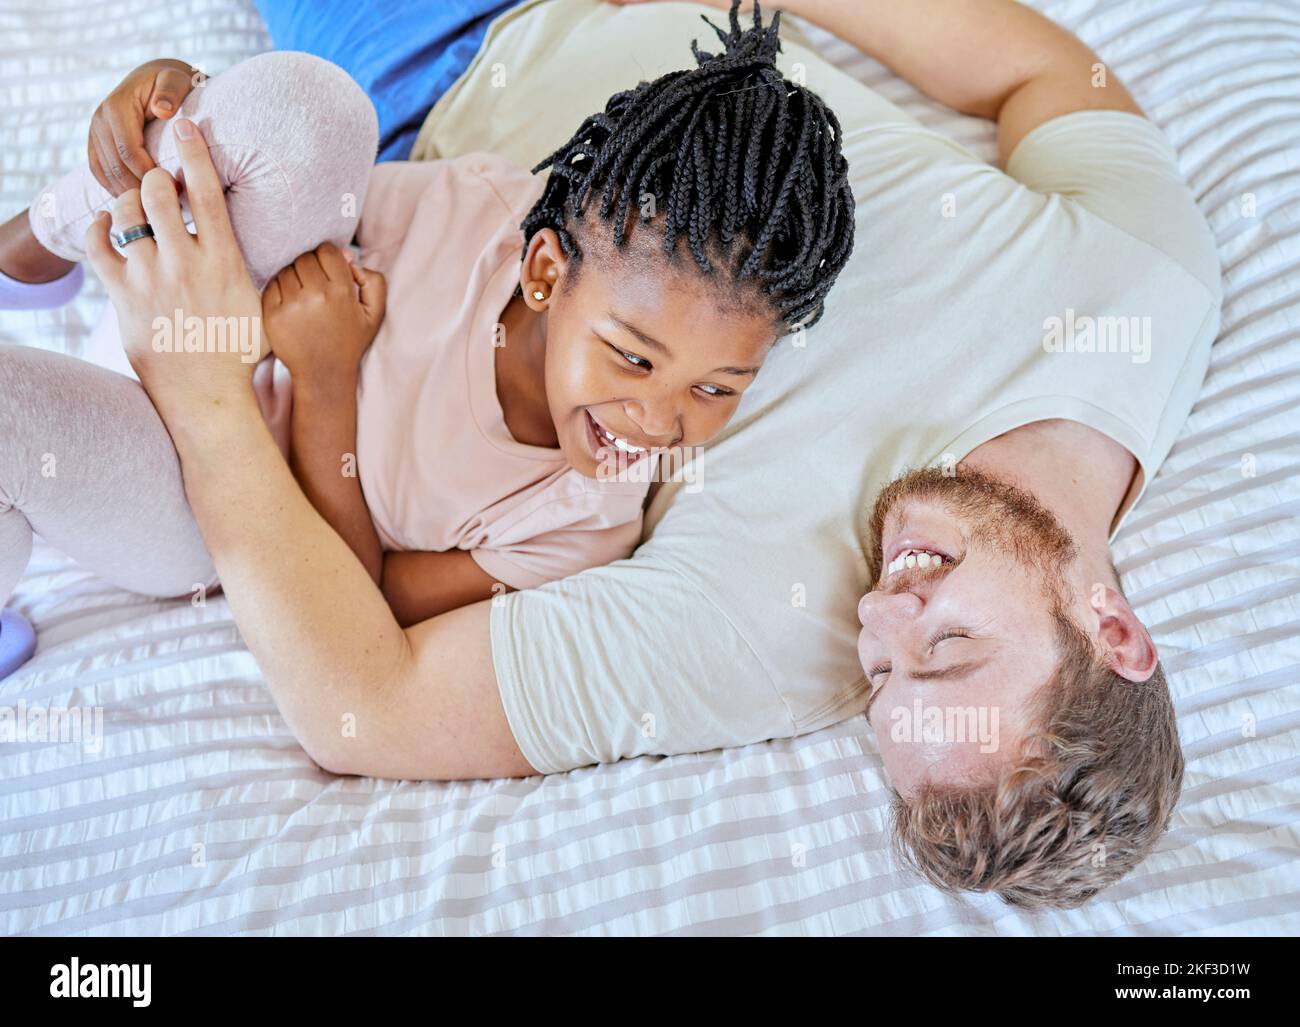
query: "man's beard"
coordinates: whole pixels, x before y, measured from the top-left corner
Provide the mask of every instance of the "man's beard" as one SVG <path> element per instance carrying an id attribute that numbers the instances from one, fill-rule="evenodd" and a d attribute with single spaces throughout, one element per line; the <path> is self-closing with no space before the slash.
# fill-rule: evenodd
<path id="1" fill-rule="evenodd" d="M 976 470 L 959 468 L 953 477 L 934 469 L 912 470 L 881 489 L 869 521 L 867 558 L 872 589 L 879 587 L 884 560 L 882 549 L 886 521 L 890 513 L 913 501 L 936 501 L 956 517 L 968 544 L 1005 554 L 1021 563 L 1044 571 L 1048 585 L 1060 589 L 1065 568 L 1078 552 L 1073 539 L 1056 516 L 1033 495 L 1006 482 Z"/>

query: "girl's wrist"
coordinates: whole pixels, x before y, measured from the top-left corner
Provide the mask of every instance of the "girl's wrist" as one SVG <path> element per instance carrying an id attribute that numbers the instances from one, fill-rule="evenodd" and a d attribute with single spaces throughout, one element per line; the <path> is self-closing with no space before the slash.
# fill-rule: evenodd
<path id="1" fill-rule="evenodd" d="M 333 404 L 343 400 L 354 399 L 358 383 L 359 367 L 353 367 L 312 364 L 300 369 L 289 368 L 293 383 L 295 404 L 300 401 L 306 402 L 323 401 Z"/>

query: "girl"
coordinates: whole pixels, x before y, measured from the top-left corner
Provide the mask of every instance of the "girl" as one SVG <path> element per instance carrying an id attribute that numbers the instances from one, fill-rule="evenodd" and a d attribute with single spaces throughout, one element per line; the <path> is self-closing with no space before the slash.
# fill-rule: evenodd
<path id="1" fill-rule="evenodd" d="M 544 183 L 493 155 L 369 167 L 375 151 L 374 111 L 340 70 L 303 54 L 267 54 L 244 63 L 184 96 L 180 109 L 208 137 L 251 276 L 264 293 L 265 333 L 289 377 L 267 362 L 258 369 L 264 415 L 284 441 L 303 489 L 379 582 L 400 620 L 408 624 L 509 588 L 528 588 L 629 554 L 639 540 L 641 507 L 655 453 L 706 443 L 727 423 L 774 340 L 795 326 L 812 325 L 853 244 L 853 207 L 836 119 L 815 94 L 782 78 L 775 65 L 779 20 L 742 31 L 734 4 L 720 54 L 695 51 L 696 65 L 616 95 L 534 171 L 552 169 Z M 177 484 L 172 450 L 139 387 L 68 371 L 66 357 L 9 347 L 0 353 L 12 392 L 0 428 L 0 600 L 6 599 L 25 566 L 34 530 L 121 586 L 158 596 L 216 582 Z M 88 167 L 63 179 L 0 233 L 0 262 L 10 303 L 66 298 L 86 225 L 110 198 Z M 55 419 L 50 434 L 31 431 L 51 402 L 77 403 L 52 387 L 62 377 L 89 403 L 120 402 L 140 424 L 129 459 L 158 460 L 162 482 L 150 518 L 139 517 L 139 499 L 114 493 L 114 440 L 76 437 L 76 418 Z M 103 470 L 98 474 L 40 477 L 40 454 L 59 450 Z M 158 166 L 176 167 L 174 142 L 157 119 L 144 127 L 143 144 Z M 353 270 L 342 253 L 355 234 L 366 270 Z M 99 148 L 100 170 L 121 170 L 113 153 Z"/>

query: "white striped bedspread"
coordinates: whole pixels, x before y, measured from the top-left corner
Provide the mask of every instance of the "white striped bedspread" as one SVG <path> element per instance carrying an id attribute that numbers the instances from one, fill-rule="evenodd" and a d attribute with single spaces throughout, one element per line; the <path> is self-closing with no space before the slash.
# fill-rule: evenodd
<path id="1" fill-rule="evenodd" d="M 1187 757 L 1186 787 L 1171 829 L 1143 867 L 1078 911 L 1025 915 L 988 896 L 951 899 L 904 873 L 889 857 L 884 779 L 861 718 L 799 739 L 671 759 L 648 758 L 541 779 L 442 785 L 332 778 L 318 770 L 291 737 L 223 603 L 152 602 L 108 587 L 46 547 L 39 549 L 15 602 L 40 628 L 41 648 L 31 665 L 0 684 L 0 705 L 103 707 L 104 746 L 32 743 L 0 745 L 0 931 L 11 934 L 927 934 L 1300 934 L 1300 537 L 1300 17 L 1295 3 L 1176 0 L 1046 0 L 1035 4 L 1092 43 L 1168 134 L 1218 239 L 1227 286 L 1222 332 L 1200 400 L 1171 456 L 1115 546 L 1126 588 L 1165 654 Z M 190 0 L 158 9 L 151 0 L 5 0 L 0 8 L 0 216 L 16 212 L 43 181 L 83 157 L 88 112 L 125 70 L 152 56 L 178 55 L 214 72 L 268 45 L 254 11 L 242 0 Z M 991 157 L 991 126 L 944 110 L 842 44 L 821 40 L 836 61 L 920 117 Z M 0 316 L 0 340 L 76 351 L 103 294 L 96 286 L 65 312 Z"/>

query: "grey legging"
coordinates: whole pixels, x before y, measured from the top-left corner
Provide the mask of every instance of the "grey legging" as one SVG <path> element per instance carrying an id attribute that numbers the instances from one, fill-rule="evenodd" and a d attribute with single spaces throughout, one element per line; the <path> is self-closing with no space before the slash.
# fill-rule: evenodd
<path id="1" fill-rule="evenodd" d="M 0 605 L 7 601 L 27 566 L 35 532 L 115 585 L 150 596 L 178 596 L 215 581 L 212 564 L 189 509 L 171 439 L 141 386 L 134 379 L 72 357 L 19 346 L 0 346 Z M 231 219 L 253 279 L 259 288 L 284 265 L 328 239 L 345 246 L 353 237 L 377 145 L 374 109 L 359 88 L 339 68 L 306 54 L 271 52 L 245 62 L 195 88 L 181 110 L 202 127 L 226 190 Z M 68 259 L 81 260 L 84 232 L 94 213 L 112 201 L 84 167 L 46 189 L 33 205 L 32 227 L 46 247 Z M 159 165 L 175 172 L 177 164 L 170 127 L 155 121 L 146 130 L 146 145 Z"/>

